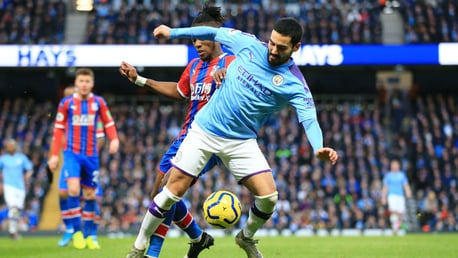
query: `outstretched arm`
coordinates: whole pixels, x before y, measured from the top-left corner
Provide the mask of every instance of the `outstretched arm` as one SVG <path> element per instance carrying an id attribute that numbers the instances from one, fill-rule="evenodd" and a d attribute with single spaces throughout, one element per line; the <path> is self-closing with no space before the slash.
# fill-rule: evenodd
<path id="1" fill-rule="evenodd" d="M 177 82 L 166 82 L 158 81 L 140 76 L 132 65 L 128 63 L 123 61 L 120 66 L 119 71 L 121 75 L 129 79 L 133 83 L 134 83 L 138 86 L 143 87 L 145 86 L 154 91 L 160 94 L 173 99 L 178 100 L 184 100 L 177 90 Z"/>
<path id="2" fill-rule="evenodd" d="M 310 143 L 314 151 L 316 157 L 321 160 L 329 160 L 333 165 L 337 162 L 338 158 L 338 153 L 334 149 L 327 147 L 323 147 L 322 139 L 323 139 L 321 128 L 319 126 L 318 121 L 314 119 L 303 121 L 302 124 L 305 130 Z"/>

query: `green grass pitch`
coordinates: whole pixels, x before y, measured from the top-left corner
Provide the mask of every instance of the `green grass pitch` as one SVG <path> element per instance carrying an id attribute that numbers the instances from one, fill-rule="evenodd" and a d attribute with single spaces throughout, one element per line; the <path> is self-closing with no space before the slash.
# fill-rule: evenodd
<path id="1" fill-rule="evenodd" d="M 349 237 L 330 236 L 322 237 L 317 236 L 307 237 L 266 237 L 260 238 L 259 247 L 265 258 L 398 258 L 447 258 L 458 257 L 458 234 L 410 234 L 410 235 L 395 237 L 391 236 Z M 17 258 L 21 257 L 34 258 L 55 258 L 59 257 L 72 258 L 90 258 L 94 257 L 103 258 L 124 258 L 134 242 L 134 237 L 113 239 L 101 236 L 99 240 L 102 250 L 77 250 L 70 246 L 62 248 L 57 247 L 58 236 L 26 236 L 16 242 L 4 236 L 0 238 L 0 258 Z M 215 238 L 215 246 L 202 252 L 200 258 L 241 258 L 246 257 L 241 249 L 236 246 L 233 237 Z M 167 238 L 160 258 L 172 258 L 183 257 L 188 247 L 188 240 L 182 236 L 177 238 Z"/>

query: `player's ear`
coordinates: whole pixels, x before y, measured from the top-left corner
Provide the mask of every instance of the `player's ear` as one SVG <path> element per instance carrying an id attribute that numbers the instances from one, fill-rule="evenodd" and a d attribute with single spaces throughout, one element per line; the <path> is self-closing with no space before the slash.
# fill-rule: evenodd
<path id="1" fill-rule="evenodd" d="M 301 45 L 301 42 L 299 42 L 294 46 L 293 47 L 293 52 L 294 52 L 298 51 Z"/>

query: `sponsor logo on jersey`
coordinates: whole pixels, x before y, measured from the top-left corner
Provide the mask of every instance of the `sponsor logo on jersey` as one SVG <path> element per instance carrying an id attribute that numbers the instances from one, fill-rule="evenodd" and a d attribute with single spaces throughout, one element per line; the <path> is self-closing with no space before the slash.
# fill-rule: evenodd
<path id="1" fill-rule="evenodd" d="M 74 115 L 72 119 L 72 125 L 75 126 L 91 126 L 95 125 L 95 115 L 88 115 L 84 114 L 82 115 Z"/>

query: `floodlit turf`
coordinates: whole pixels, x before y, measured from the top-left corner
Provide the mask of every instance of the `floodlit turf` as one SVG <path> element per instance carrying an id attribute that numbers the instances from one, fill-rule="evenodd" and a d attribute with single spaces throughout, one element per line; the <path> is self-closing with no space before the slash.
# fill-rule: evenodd
<path id="1" fill-rule="evenodd" d="M 397 237 L 390 236 L 374 237 L 338 237 L 334 236 L 320 237 L 274 237 L 260 238 L 259 247 L 265 258 L 369 258 L 445 258 L 458 257 L 458 234 L 416 234 Z M 57 248 L 58 237 L 43 236 L 45 237 L 29 236 L 15 242 L 6 237 L 0 237 L 0 258 L 15 258 L 22 257 L 39 258 L 43 257 L 50 258 L 56 257 L 75 258 L 90 258 L 94 257 L 107 258 L 123 258 L 131 248 L 134 238 L 111 239 L 106 237 L 99 237 L 99 241 L 102 246 L 101 250 L 92 251 L 88 250 L 77 250 L 71 247 Z M 205 250 L 199 257 L 206 258 L 241 258 L 246 257 L 241 249 L 237 248 L 232 237 L 215 238 L 215 245 L 209 250 Z M 186 252 L 188 240 L 183 237 L 178 238 L 170 238 L 166 240 L 161 258 L 182 258 Z"/>

